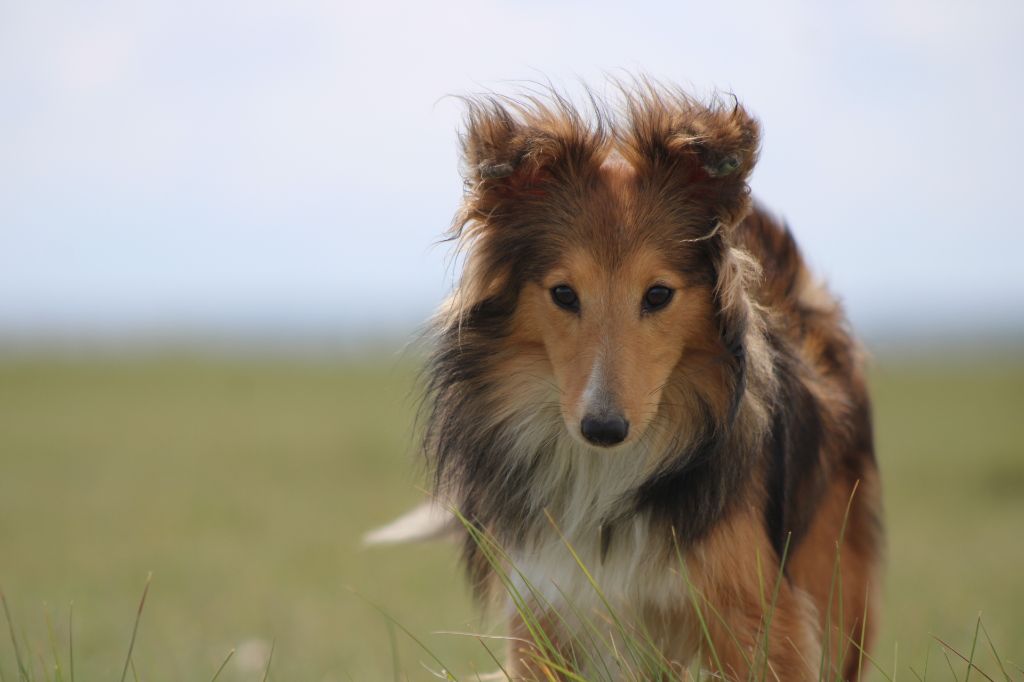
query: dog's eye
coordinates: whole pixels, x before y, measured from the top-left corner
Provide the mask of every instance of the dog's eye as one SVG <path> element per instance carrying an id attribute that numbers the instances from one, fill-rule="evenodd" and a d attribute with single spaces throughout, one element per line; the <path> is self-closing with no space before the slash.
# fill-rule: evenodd
<path id="1" fill-rule="evenodd" d="M 664 286 L 657 285 L 649 288 L 645 294 L 643 301 L 643 309 L 646 311 L 652 311 L 657 310 L 665 306 L 671 299 L 673 294 L 673 290 Z"/>
<path id="2" fill-rule="evenodd" d="M 552 298 L 557 305 L 565 309 L 572 311 L 579 311 L 579 300 L 574 290 L 568 286 L 564 285 L 552 287 L 551 292 Z"/>

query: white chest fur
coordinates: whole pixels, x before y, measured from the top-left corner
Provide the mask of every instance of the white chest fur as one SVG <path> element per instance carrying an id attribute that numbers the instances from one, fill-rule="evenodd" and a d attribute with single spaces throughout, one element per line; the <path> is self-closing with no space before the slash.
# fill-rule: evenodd
<path id="1" fill-rule="evenodd" d="M 607 613 L 606 603 L 620 615 L 637 614 L 639 610 L 678 608 L 688 591 L 677 562 L 666 556 L 666 546 L 662 539 L 654 539 L 645 518 L 638 517 L 630 523 L 618 523 L 606 553 L 602 556 L 600 531 L 595 528 L 593 534 L 563 538 L 555 531 L 545 534 L 527 550 L 513 553 L 513 583 L 521 594 L 535 596 L 556 608 L 565 608 L 592 617 Z"/>
<path id="2" fill-rule="evenodd" d="M 511 554 L 514 567 L 510 575 L 519 594 L 556 609 L 570 623 L 582 618 L 608 621 L 610 607 L 619 618 L 633 620 L 653 611 L 677 610 L 684 605 L 688 591 L 672 541 L 662 526 L 651 526 L 649 516 L 632 512 L 631 494 L 649 474 L 652 466 L 645 451 L 628 449 L 609 451 L 593 450 L 566 439 L 542 468 L 543 475 L 537 479 L 537 498 L 551 518 L 539 510 L 531 542 Z M 615 518 L 609 536 L 602 539 L 602 526 Z"/>

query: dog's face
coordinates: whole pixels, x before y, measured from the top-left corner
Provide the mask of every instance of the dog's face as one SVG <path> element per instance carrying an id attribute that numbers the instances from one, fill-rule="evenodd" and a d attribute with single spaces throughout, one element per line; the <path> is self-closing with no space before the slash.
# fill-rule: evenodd
<path id="1" fill-rule="evenodd" d="M 735 224 L 747 209 L 745 177 L 754 163 L 756 124 L 741 110 L 687 109 L 688 103 L 645 102 L 633 118 L 633 131 L 609 138 L 589 130 L 570 115 L 547 109 L 526 110 L 519 121 L 502 108 L 472 110 L 465 148 L 471 189 L 461 217 L 470 248 L 462 294 L 482 318 L 508 325 L 480 335 L 478 344 L 493 344 L 491 385 L 502 386 L 503 414 L 524 414 L 531 400 L 547 407 L 555 399 L 568 434 L 590 446 L 613 447 L 638 442 L 661 414 L 687 399 L 678 393 L 687 382 L 703 381 L 704 400 L 726 394 L 722 373 L 705 372 L 710 360 L 727 353 L 717 271 L 728 248 L 718 228 Z M 558 398 L 538 398 L 541 388 L 555 392 Z"/>
<path id="2" fill-rule="evenodd" d="M 691 349 L 696 361 L 704 361 L 706 345 L 717 342 L 710 288 L 680 267 L 679 250 L 692 250 L 685 262 L 701 257 L 695 245 L 671 244 L 657 235 L 671 233 L 672 214 L 642 191 L 642 179 L 630 168 L 618 160 L 601 165 L 596 181 L 580 195 L 574 211 L 552 211 L 550 234 L 557 236 L 548 247 L 547 268 L 522 284 L 515 315 L 516 343 L 541 350 L 537 368 L 557 390 L 559 407 L 568 433 L 592 446 L 611 447 L 638 441 L 662 407 L 663 392 L 673 372 L 686 366 Z M 568 225 L 555 225 L 559 215 L 572 215 Z"/>
<path id="3" fill-rule="evenodd" d="M 542 280 L 526 284 L 520 299 L 519 319 L 536 333 L 559 395 L 560 409 L 568 432 L 592 445 L 608 447 L 638 440 L 661 407 L 663 389 L 684 355 L 688 340 L 710 327 L 707 289 L 694 289 L 654 248 L 641 248 L 611 268 L 583 247 L 567 254 Z"/>

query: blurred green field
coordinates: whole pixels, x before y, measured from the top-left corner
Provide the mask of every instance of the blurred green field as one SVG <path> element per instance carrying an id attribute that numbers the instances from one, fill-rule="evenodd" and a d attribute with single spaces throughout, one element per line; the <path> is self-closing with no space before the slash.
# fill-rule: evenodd
<path id="1" fill-rule="evenodd" d="M 119 679 L 146 573 L 154 574 L 133 657 L 139 680 L 209 680 L 230 649 L 238 648 L 219 680 L 260 680 L 273 642 L 272 680 L 393 680 L 393 649 L 385 619 L 349 590 L 376 602 L 422 639 L 460 676 L 495 667 L 477 640 L 436 631 L 498 631 L 475 616 L 457 567 L 454 548 L 442 545 L 363 550 L 360 535 L 422 499 L 411 453 L 413 362 L 370 355 L 339 360 L 144 356 L 126 359 L 30 357 L 0 359 L 0 579 L 23 650 L 43 680 L 40 660 L 53 661 L 45 617 L 51 614 L 66 674 L 69 603 L 74 602 L 74 669 L 79 680 Z M 889 553 L 883 631 L 876 655 L 909 680 L 908 663 L 919 669 L 933 634 L 967 650 L 979 611 L 1002 655 L 1024 668 L 1024 356 L 980 363 L 954 357 L 878 363 L 873 375 L 877 434 L 884 475 L 889 531 Z M 406 636 L 397 632 L 398 664 L 409 679 L 431 679 L 421 662 L 429 660 Z M 11 642 L 0 640 L 0 673 L 5 681 L 18 679 Z M 940 652 L 931 651 L 930 679 L 952 679 Z"/>

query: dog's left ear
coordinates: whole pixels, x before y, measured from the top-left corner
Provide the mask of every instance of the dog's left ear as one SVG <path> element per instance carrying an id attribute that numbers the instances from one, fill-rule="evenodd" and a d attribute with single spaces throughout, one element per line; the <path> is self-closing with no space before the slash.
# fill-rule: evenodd
<path id="1" fill-rule="evenodd" d="M 760 124 L 737 102 L 726 103 L 718 100 L 709 105 L 698 102 L 683 95 L 676 96 L 654 92 L 637 94 L 630 103 L 631 126 L 629 144 L 634 163 L 658 173 L 667 173 L 683 195 L 704 206 L 725 225 L 735 225 L 747 214 L 750 205 L 747 180 L 756 163 L 760 137 Z"/>
<path id="2" fill-rule="evenodd" d="M 748 178 L 757 161 L 760 132 L 758 123 L 737 103 L 728 108 L 718 107 L 696 109 L 684 114 L 664 139 L 665 151 L 679 166 L 679 171 L 691 194 L 709 208 L 724 226 L 729 227 L 739 223 L 750 209 Z"/>
<path id="3" fill-rule="evenodd" d="M 759 124 L 738 103 L 729 109 L 715 108 L 698 109 L 683 113 L 664 139 L 665 148 L 669 154 L 685 161 L 693 175 L 693 180 L 718 181 L 725 183 L 745 183 L 756 162 L 760 135 Z"/>

